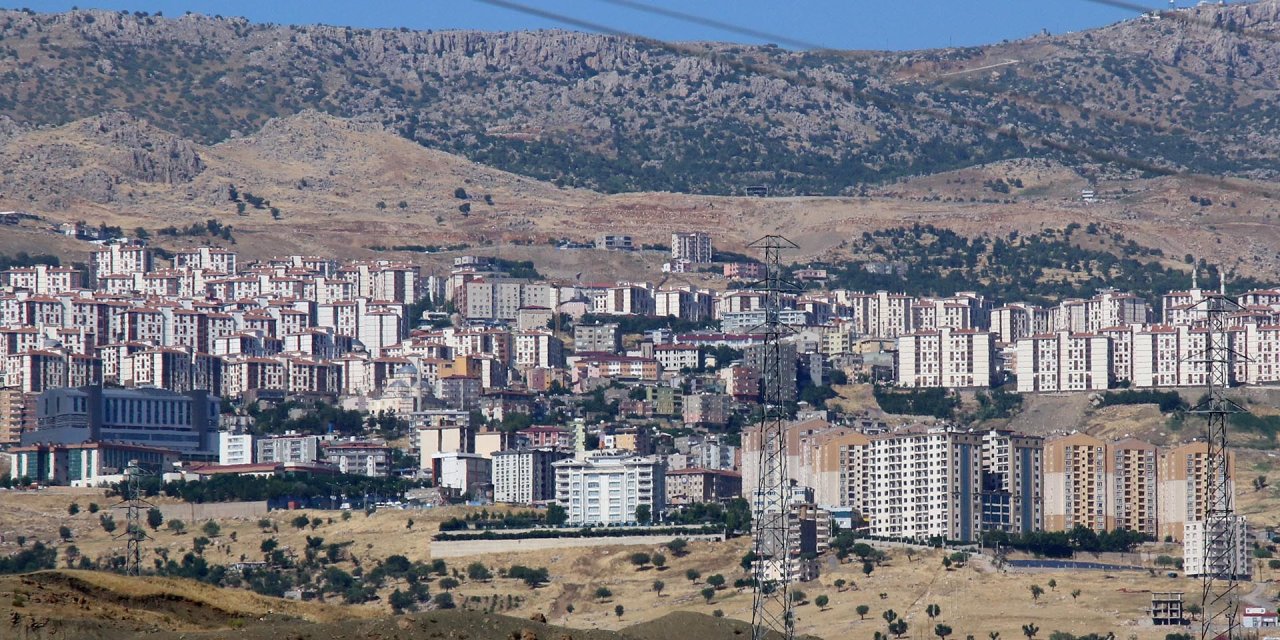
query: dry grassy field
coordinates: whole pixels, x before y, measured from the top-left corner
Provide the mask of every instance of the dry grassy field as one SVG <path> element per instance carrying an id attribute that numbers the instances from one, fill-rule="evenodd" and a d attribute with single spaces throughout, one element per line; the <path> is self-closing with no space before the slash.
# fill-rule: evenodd
<path id="1" fill-rule="evenodd" d="M 798 631 L 826 638 L 869 635 L 885 626 L 881 614 L 890 608 L 909 621 L 911 638 L 930 636 L 937 621 L 951 626 L 956 637 L 985 637 L 994 630 L 1004 638 L 1019 638 L 1021 626 L 1032 621 L 1046 634 L 1055 630 L 1077 633 L 1116 631 L 1118 637 L 1159 640 L 1167 633 L 1141 621 L 1152 591 L 1197 591 L 1198 581 L 1153 576 L 1145 572 L 1056 571 L 1000 572 L 979 559 L 953 571 L 943 569 L 939 550 L 907 555 L 903 550 L 891 550 L 891 559 L 866 577 L 860 564 L 824 563 L 822 579 L 798 586 L 808 597 L 797 609 Z M 751 593 L 731 587 L 744 574 L 738 563 L 748 546 L 744 538 L 720 543 L 692 542 L 683 558 L 666 552 L 666 568 L 636 567 L 629 559 L 634 551 L 659 551 L 654 546 L 609 546 L 491 553 L 491 546 L 471 557 L 449 557 L 449 567 L 461 570 L 470 562 L 481 562 L 494 572 L 516 564 L 550 569 L 551 582 L 535 590 L 500 576 L 488 581 L 462 581 L 452 594 L 463 607 L 483 611 L 490 601 L 516 597 L 514 608 L 497 612 L 520 617 L 543 613 L 552 624 L 581 629 L 620 630 L 680 611 L 750 620 Z M 352 542 L 348 548 L 365 569 L 394 553 L 416 560 L 432 560 L 430 537 L 440 520 L 461 514 L 460 508 L 419 511 L 382 511 L 369 516 L 356 512 L 347 521 L 335 512 L 272 512 L 264 529 L 256 519 L 218 521 L 221 530 L 204 556 L 212 563 L 259 559 L 261 541 L 274 536 L 282 546 L 303 549 L 306 536 L 322 536 L 326 542 Z M 105 533 L 87 509 L 89 502 L 110 503 L 100 492 L 64 490 L 0 495 L 0 529 L 6 538 L 0 552 L 13 553 L 17 533 L 55 544 L 59 525 L 67 523 L 75 533 L 72 541 L 61 544 L 60 557 L 70 543 L 89 557 L 103 557 L 119 550 L 123 544 Z M 241 617 L 284 615 L 319 622 L 343 616 L 361 618 L 386 614 L 385 595 L 382 602 L 351 607 L 334 604 L 289 603 L 239 590 L 222 590 L 165 579 L 148 579 L 134 590 L 139 598 L 175 593 Z M 188 551 L 195 533 L 176 535 L 161 527 L 148 547 L 146 563 L 162 549 L 175 558 Z M 73 572 L 77 580 L 98 589 L 117 589 L 123 579 L 109 574 Z M 165 614 L 181 625 L 183 618 L 141 607 L 130 620 L 166 627 Z M 24 589 L 11 580 L 0 585 L 0 616 L 9 614 L 14 589 Z M 701 593 L 712 574 L 723 574 L 727 583 L 708 602 Z M 319 527 L 297 530 L 289 522 L 300 514 L 321 518 Z M 925 612 L 930 603 L 942 608 L 940 619 L 930 621 Z M 82 506 L 80 515 L 67 516 L 67 506 L 73 501 Z M 821 594 L 831 600 L 824 610 L 812 603 Z M 1030 586 L 1044 587 L 1045 595 L 1033 600 Z M 870 607 L 865 621 L 855 613 L 859 604 Z M 85 612 L 94 613 L 98 598 L 90 597 Z M 702 574 L 696 581 L 685 576 L 690 568 Z M 609 597 L 595 596 L 600 586 L 609 590 Z M 665 583 L 661 594 L 654 590 L 655 579 Z M 1275 596 L 1273 587 L 1262 586 L 1259 592 Z M 192 530 L 204 523 L 187 523 Z M 847 581 L 842 590 L 835 581 Z"/>

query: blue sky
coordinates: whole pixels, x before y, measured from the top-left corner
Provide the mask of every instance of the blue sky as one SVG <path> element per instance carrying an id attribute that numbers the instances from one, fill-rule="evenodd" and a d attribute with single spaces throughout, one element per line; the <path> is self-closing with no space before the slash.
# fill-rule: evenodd
<path id="1" fill-rule="evenodd" d="M 1032 35 L 1043 29 L 1056 33 L 1099 26 L 1134 16 L 1133 12 L 1085 0 L 899 0 L 893 3 L 852 0 L 644 0 L 652 4 L 834 48 L 851 49 L 906 49 L 983 44 Z M 296 24 L 322 23 L 362 27 L 407 27 L 415 29 L 442 29 L 461 28 L 491 30 L 539 29 L 562 26 L 554 22 L 469 0 L 161 0 L 26 0 L 24 5 L 38 11 L 63 11 L 73 7 L 136 10 L 178 15 L 186 11 L 246 17 L 254 21 Z M 657 38 L 677 40 L 697 39 L 752 42 L 751 38 L 702 26 L 691 25 L 594 0 L 522 0 L 526 4 Z M 1139 4 L 1165 8 L 1167 2 L 1152 0 L 1132 0 Z M 1191 0 L 1178 0 L 1180 5 L 1192 4 Z"/>

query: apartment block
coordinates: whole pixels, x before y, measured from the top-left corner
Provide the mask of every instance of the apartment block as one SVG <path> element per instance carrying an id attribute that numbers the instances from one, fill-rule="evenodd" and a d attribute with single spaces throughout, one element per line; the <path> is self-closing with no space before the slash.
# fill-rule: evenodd
<path id="1" fill-rule="evenodd" d="M 1024 533 L 1043 529 L 1043 492 L 1044 488 L 1043 465 L 1043 438 L 994 430 L 982 436 L 982 507 L 981 530 L 986 531 L 1003 531 L 1011 533 Z"/>
<path id="2" fill-rule="evenodd" d="M 1209 490 L 1212 471 L 1208 463 L 1208 445 L 1204 442 L 1194 442 L 1163 450 L 1159 461 L 1158 514 L 1158 538 L 1183 542 L 1187 524 L 1203 519 L 1209 504 Z M 1228 482 L 1227 489 L 1229 495 L 1235 495 L 1235 453 L 1229 453 L 1227 459 L 1227 477 L 1233 479 Z"/>
<path id="3" fill-rule="evenodd" d="M 1126 529 L 1153 536 L 1157 535 L 1158 493 L 1158 452 L 1154 445 L 1132 438 L 1125 438 L 1109 443 L 1106 448 L 1106 475 L 1107 489 L 1106 506 L 1108 513 L 1106 529 Z"/>
<path id="4" fill-rule="evenodd" d="M 871 437 L 865 467 L 871 472 L 864 516 L 869 524 L 869 533 L 874 536 L 921 539 L 938 536 L 948 540 L 973 541 L 980 535 L 982 507 L 982 435 L 936 430 L 926 433 L 897 433 Z"/>
<path id="5" fill-rule="evenodd" d="M 1044 447 L 1044 472 L 1045 476 L 1044 507 L 1044 528 L 1049 531 L 1067 531 L 1079 525 L 1099 531 L 1107 529 L 1107 467 L 1106 442 L 1083 433 L 1046 439 Z"/>
<path id="6" fill-rule="evenodd" d="M 1252 558 L 1246 517 L 1238 515 L 1216 517 L 1206 520 L 1199 520 L 1187 523 L 1183 545 L 1184 571 L 1187 577 L 1199 577 L 1210 575 L 1218 579 L 1232 578 L 1247 581 L 1252 577 Z"/>
<path id="7" fill-rule="evenodd" d="M 686 469 L 666 471 L 666 503 L 670 506 L 679 506 L 700 503 L 721 502 L 739 497 L 742 493 L 742 476 L 736 472 L 698 468 L 686 468 Z"/>
<path id="8" fill-rule="evenodd" d="M 703 232 L 692 232 L 690 233 L 673 233 L 671 239 L 671 257 L 673 261 L 686 261 L 696 264 L 708 264 L 712 262 L 713 254 L 710 234 Z"/>
<path id="9" fill-rule="evenodd" d="M 621 349 L 621 337 L 617 323 L 607 323 L 595 325 L 582 324 L 574 326 L 574 350 L 578 353 L 618 353 Z"/>
<path id="10" fill-rule="evenodd" d="M 626 454 L 598 454 L 554 462 L 556 477 L 556 502 L 567 510 L 569 525 L 609 526 L 636 522 L 636 510 L 642 505 L 647 506 L 655 520 L 665 509 L 665 465 L 660 459 Z"/>
<path id="11" fill-rule="evenodd" d="M 743 350 L 744 362 L 760 379 L 762 398 L 767 402 L 794 402 L 798 396 L 798 368 L 797 364 L 798 348 L 795 343 L 781 343 L 776 353 L 771 352 L 768 346 L 762 344 L 748 346 Z M 776 374 L 770 374 L 769 370 L 776 358 Z M 776 394 L 770 390 L 776 389 Z"/>
<path id="12" fill-rule="evenodd" d="M 498 451 L 492 457 L 494 501 L 498 503 L 523 504 L 540 504 L 556 499 L 556 471 L 554 463 L 571 457 L 567 451 L 551 448 Z"/>
<path id="13" fill-rule="evenodd" d="M 994 343 L 992 333 L 973 330 L 943 328 L 937 330 L 921 331 L 899 336 L 897 340 L 898 352 L 898 386 L 917 388 L 924 387 L 967 388 L 990 387 L 994 374 Z"/>
<path id="14" fill-rule="evenodd" d="M 21 440 L 22 432 L 35 430 L 37 425 L 36 418 L 36 394 L 28 394 L 16 389 L 0 389 L 0 446 L 18 444 Z"/>
<path id="15" fill-rule="evenodd" d="M 1110 340 L 1104 336 L 1092 334 L 1073 334 L 1066 331 L 1060 331 L 1053 334 L 1038 334 L 1016 340 L 1016 359 L 1017 391 L 1022 392 L 1051 392 L 1104 390 L 1108 388 L 1111 375 L 1111 361 Z"/>

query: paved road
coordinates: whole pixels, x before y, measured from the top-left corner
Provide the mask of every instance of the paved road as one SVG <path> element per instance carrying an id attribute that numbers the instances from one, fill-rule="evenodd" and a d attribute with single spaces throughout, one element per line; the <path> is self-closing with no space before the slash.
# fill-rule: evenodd
<path id="1" fill-rule="evenodd" d="M 1146 567 L 1068 560 L 1032 560 L 1009 560 L 1007 564 L 1012 567 L 1028 568 L 1073 569 L 1117 571 L 1147 571 Z"/>

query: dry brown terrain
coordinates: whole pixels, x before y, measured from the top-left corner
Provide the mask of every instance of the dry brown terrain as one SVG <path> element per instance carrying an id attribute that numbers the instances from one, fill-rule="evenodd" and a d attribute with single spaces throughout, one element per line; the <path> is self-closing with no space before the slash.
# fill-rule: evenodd
<path id="1" fill-rule="evenodd" d="M 859 564 L 825 563 L 821 580 L 799 586 L 810 602 L 798 607 L 798 631 L 828 638 L 870 633 L 884 626 L 879 614 L 890 608 L 907 618 L 913 629 L 932 629 L 923 611 L 929 603 L 943 607 L 941 619 L 961 637 L 999 631 L 1002 637 L 1019 637 L 1021 625 L 1033 621 L 1045 631 L 1060 630 L 1076 633 L 1115 631 L 1119 637 L 1163 638 L 1165 632 L 1140 622 L 1151 590 L 1196 590 L 1197 582 L 1132 572 L 1059 571 L 997 572 L 980 560 L 952 572 L 942 569 L 940 552 L 928 551 L 907 556 L 903 550 L 891 550 L 891 560 L 864 577 Z M 550 568 L 552 582 L 536 590 L 500 577 L 486 582 L 463 581 L 453 595 L 464 606 L 484 607 L 470 599 L 504 598 L 509 594 L 522 598 L 516 608 L 498 612 L 523 618 L 541 612 L 551 623 L 578 629 L 626 630 L 637 623 L 655 621 L 676 610 L 708 614 L 720 609 L 728 618 L 749 619 L 751 595 L 730 586 L 743 575 L 738 563 L 748 544 L 741 538 L 722 543 L 693 542 L 684 558 L 667 554 L 667 568 L 635 567 L 630 561 L 631 552 L 657 550 L 649 546 L 616 546 L 492 553 L 447 559 L 456 570 L 475 560 L 495 571 L 516 564 Z M 284 547 L 303 548 L 305 535 L 323 536 L 327 542 L 353 542 L 350 548 L 366 569 L 391 554 L 403 554 L 412 560 L 431 560 L 429 536 L 441 519 L 460 514 L 458 508 L 425 511 L 385 511 L 344 520 L 329 512 L 312 512 L 327 521 L 316 529 L 294 530 L 288 522 L 300 512 L 274 512 L 269 518 L 280 531 L 260 530 L 256 521 L 221 520 L 222 532 L 204 556 L 212 563 L 229 563 L 243 554 L 253 561 L 263 538 L 276 537 Z M 4 554 L 15 550 L 12 533 L 25 530 L 30 538 L 54 543 L 59 522 L 70 522 L 79 551 L 93 557 L 117 551 L 121 545 L 105 534 L 91 515 L 66 516 L 66 506 L 74 500 L 84 508 L 91 500 L 106 503 L 93 492 L 6 493 L 1 496 L 0 527 L 5 533 Z M 320 622 L 332 620 L 335 610 L 355 619 L 386 614 L 385 603 L 341 607 L 281 602 L 236 590 L 222 591 L 206 587 L 174 589 L 173 582 L 151 581 L 138 594 L 182 593 L 184 598 L 234 612 L 246 618 L 270 614 Z M 163 624 L 164 611 L 137 605 L 131 621 L 196 629 L 204 623 L 179 616 Z M 185 552 L 194 534 L 175 535 L 162 529 L 148 551 L 149 559 L 162 547 L 174 558 Z M 1248 513 L 1260 507 L 1276 513 L 1274 492 L 1242 495 L 1241 506 Z M 12 611 L 10 590 L 34 591 L 9 579 L 0 583 L 0 621 Z M 709 575 L 723 574 L 728 584 L 708 604 L 700 593 Z M 119 577 L 73 572 L 74 579 L 96 585 L 119 585 Z M 827 610 L 820 610 L 811 602 L 820 594 L 831 598 Z M 859 620 L 854 609 L 862 603 L 872 608 L 867 620 Z M 1032 584 L 1044 586 L 1046 594 L 1034 602 L 1029 591 Z M 595 590 L 603 585 L 613 593 L 606 599 L 595 598 Z M 700 571 L 702 578 L 693 583 L 684 576 L 688 569 Z M 654 579 L 666 583 L 661 595 L 653 592 Z M 857 588 L 837 589 L 835 580 L 843 579 Z M 103 605 L 92 597 L 86 612 Z M 620 619 L 614 609 L 618 603 L 626 609 Z M 1178 553 L 1173 546 L 1153 553 Z M 1055 591 L 1047 587 L 1050 578 L 1058 583 Z M 1262 595 L 1271 596 L 1274 589 L 1261 588 Z M 1275 577 L 1267 570 L 1262 579 Z"/>
<path id="2" fill-rule="evenodd" d="M 1280 227 L 1270 221 L 1271 206 L 1260 184 L 1238 189 L 1177 178 L 1102 182 L 1099 192 L 1124 194 L 1089 206 L 1079 201 L 1079 189 L 1088 183 L 1069 170 L 1046 162 L 1006 162 L 892 184 L 860 198 L 744 198 L 655 193 L 605 195 L 581 189 L 566 189 L 478 165 L 456 156 L 425 148 L 374 125 L 308 112 L 272 121 L 255 134 L 207 146 L 183 140 L 119 113 L 16 135 L 4 143 L 0 167 L 11 177 L 0 196 L 0 209 L 30 210 L 43 220 L 0 229 L 0 252 L 49 251 L 82 261 L 91 247 L 52 233 L 50 224 L 76 220 L 155 232 L 170 225 L 183 227 L 212 218 L 234 227 L 235 248 L 249 258 L 310 252 L 347 259 L 392 256 L 441 267 L 458 255 L 371 251 L 373 246 L 469 244 L 468 252 L 535 260 L 548 276 L 604 279 L 654 274 L 665 256 L 662 252 L 609 253 L 583 250 L 557 251 L 549 244 L 559 237 L 590 241 L 604 233 L 631 233 L 639 243 L 666 243 L 674 230 L 711 229 L 720 248 L 744 252 L 746 243 L 770 232 L 786 235 L 802 247 L 791 259 L 840 258 L 847 239 L 868 230 L 926 222 L 967 234 L 1029 232 L 1094 221 L 1141 244 L 1162 249 L 1174 264 L 1186 252 L 1256 275 L 1270 274 L 1280 242 Z M 168 172 L 191 171 L 189 180 L 156 177 L 154 164 L 166 159 L 139 155 L 137 144 L 181 148 L 195 168 L 169 167 Z M 1025 188 L 1008 203 L 983 202 L 985 178 L 1023 176 Z M 229 195 L 231 189 L 269 200 L 280 212 L 280 220 L 250 205 L 241 216 Z M 160 246 L 175 248 L 211 241 L 201 236 L 155 239 Z M 1190 195 L 1210 197 L 1218 204 L 1205 208 L 1190 202 Z M 708 284 L 716 280 L 695 273 L 681 278 Z M 467 190 L 467 201 L 454 197 L 458 187 Z M 110 188 L 82 191 L 101 182 Z"/>

